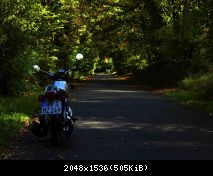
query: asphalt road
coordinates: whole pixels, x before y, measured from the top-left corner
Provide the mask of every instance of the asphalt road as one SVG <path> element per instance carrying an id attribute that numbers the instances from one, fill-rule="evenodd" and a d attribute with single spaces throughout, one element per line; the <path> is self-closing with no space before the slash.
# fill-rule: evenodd
<path id="1" fill-rule="evenodd" d="M 20 138 L 19 143 L 16 147 L 16 152 L 10 155 L 9 159 L 28 159 L 32 160 L 36 159 L 47 160 L 63 159 L 68 160 L 200 160 L 213 159 L 213 119 L 209 117 L 205 114 L 176 104 L 159 95 L 140 90 L 137 86 L 132 85 L 125 81 L 116 79 L 106 75 L 100 75 L 86 82 L 72 91 L 72 105 L 74 114 L 79 120 L 76 122 L 74 131 L 72 135 L 69 139 L 63 141 L 59 147 L 51 147 L 49 136 L 45 138 L 40 139 L 34 136 L 30 131 L 26 130 L 25 134 Z"/>

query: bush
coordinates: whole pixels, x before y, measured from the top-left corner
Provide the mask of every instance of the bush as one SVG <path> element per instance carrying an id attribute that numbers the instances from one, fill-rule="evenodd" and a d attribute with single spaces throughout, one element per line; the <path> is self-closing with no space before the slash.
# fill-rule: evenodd
<path id="1" fill-rule="evenodd" d="M 213 73 L 210 73 L 200 76 L 186 78 L 182 81 L 180 83 L 180 88 L 184 89 L 185 90 L 194 91 L 198 92 L 200 98 L 209 100 L 213 100 Z"/>
<path id="2" fill-rule="evenodd" d="M 171 64 L 167 64 L 162 62 L 163 63 L 157 63 L 149 66 L 142 70 L 137 72 L 135 75 L 135 77 L 138 81 L 147 86 L 158 88 L 169 87 L 178 85 L 177 84 L 177 82 L 184 78 L 183 68 L 179 65 L 176 63 Z M 177 69 L 179 69 L 178 71 L 177 73 Z"/>

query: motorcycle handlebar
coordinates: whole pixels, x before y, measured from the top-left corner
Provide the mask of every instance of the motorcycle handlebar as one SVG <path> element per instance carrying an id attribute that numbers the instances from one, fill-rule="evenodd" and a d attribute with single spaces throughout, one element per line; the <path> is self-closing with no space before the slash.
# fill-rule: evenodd
<path id="1" fill-rule="evenodd" d="M 33 66 L 35 70 L 39 72 L 39 71 L 44 73 L 48 75 L 48 78 L 53 79 L 61 79 L 66 78 L 68 73 L 72 71 L 77 71 L 82 69 L 77 68 L 73 69 L 59 69 L 58 71 L 54 72 L 48 72 L 41 69 L 40 68 L 38 65 L 35 65 Z"/>
<path id="2" fill-rule="evenodd" d="M 48 72 L 48 78 L 52 79 L 53 80 L 62 79 L 66 79 L 64 80 L 68 79 L 69 76 L 68 75 L 69 72 L 74 71 L 81 70 L 79 69 L 65 69 L 67 70 L 62 69 L 64 70 L 59 70 L 55 72 Z"/>

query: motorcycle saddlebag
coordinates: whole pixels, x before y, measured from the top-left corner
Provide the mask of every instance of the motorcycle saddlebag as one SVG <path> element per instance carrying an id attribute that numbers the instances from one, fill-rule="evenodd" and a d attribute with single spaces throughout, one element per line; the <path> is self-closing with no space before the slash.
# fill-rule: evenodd
<path id="1" fill-rule="evenodd" d="M 46 126 L 42 126 L 39 122 L 35 121 L 33 121 L 30 127 L 31 131 L 38 137 L 42 137 L 47 136 L 48 132 L 48 127 Z"/>

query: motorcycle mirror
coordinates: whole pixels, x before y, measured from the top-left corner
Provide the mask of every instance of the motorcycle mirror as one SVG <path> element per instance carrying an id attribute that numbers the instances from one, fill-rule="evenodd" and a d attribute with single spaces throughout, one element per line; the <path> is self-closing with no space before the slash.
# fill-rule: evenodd
<path id="1" fill-rule="evenodd" d="M 35 65 L 33 66 L 34 70 L 39 71 L 40 71 L 40 67 L 37 65 Z"/>
<path id="2" fill-rule="evenodd" d="M 77 61 L 78 60 L 82 60 L 83 59 L 83 55 L 80 53 L 79 52 L 76 56 Z"/>

